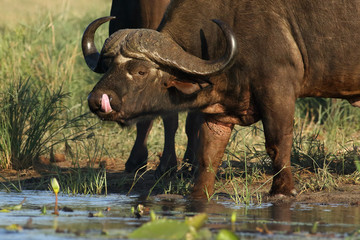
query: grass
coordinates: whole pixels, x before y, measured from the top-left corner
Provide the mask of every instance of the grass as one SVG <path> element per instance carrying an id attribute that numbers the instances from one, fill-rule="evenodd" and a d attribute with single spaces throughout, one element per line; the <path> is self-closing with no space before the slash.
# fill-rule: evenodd
<path id="1" fill-rule="evenodd" d="M 78 128 L 82 127 L 82 123 L 88 114 L 83 114 L 73 117 L 67 116 L 67 109 L 63 104 L 63 100 L 69 95 L 62 91 L 61 86 L 53 92 L 42 86 L 35 88 L 31 83 L 30 78 L 24 81 L 20 79 L 17 83 L 13 84 L 11 82 L 6 92 L 2 93 L 3 97 L 0 106 L 2 114 L 0 117 L 1 129 L 2 134 L 0 138 L 0 151 L 3 161 L 0 161 L 3 168 L 11 168 L 19 170 L 28 168 L 34 165 L 34 161 L 47 150 L 65 141 L 71 141 L 80 140 L 84 134 L 89 128 L 85 127 L 84 131 Z M 71 128 L 76 128 L 75 131 L 66 131 Z M 63 116 L 63 118 L 58 117 Z"/>
<path id="2" fill-rule="evenodd" d="M 63 193 L 73 195 L 79 194 L 83 194 L 87 195 L 88 194 L 92 195 L 97 194 L 107 194 L 107 189 L 106 170 L 103 168 L 97 169 L 89 167 L 85 169 L 77 168 L 73 168 L 69 169 L 65 172 L 59 171 L 57 174 L 61 188 L 60 188 Z"/>
<path id="3" fill-rule="evenodd" d="M 49 155 L 52 148 L 56 152 L 63 152 L 72 163 L 73 168 L 68 173 L 58 172 L 60 185 L 70 193 L 90 192 L 94 193 L 105 192 L 106 186 L 106 172 L 100 168 L 93 171 L 92 165 L 84 171 L 77 162 L 82 159 L 87 159 L 90 163 L 102 157 L 117 159 L 120 163 L 126 161 L 132 147 L 136 133 L 134 128 L 121 129 L 114 123 L 102 122 L 92 115 L 85 115 L 88 111 L 86 97 L 100 76 L 89 71 L 82 57 L 80 46 L 81 35 L 86 26 L 95 18 L 109 14 L 111 1 L 59 1 L 45 2 L 38 0 L 25 1 L 22 5 L 6 0 L 0 0 L 5 7 L 0 10 L 0 23 L 12 23 L 0 26 L 0 71 L 1 112 L 0 133 L 0 168 L 31 168 L 32 162 L 40 155 Z M 360 130 L 360 110 L 352 107 L 346 101 L 308 98 L 298 100 L 294 128 L 294 140 L 292 152 L 292 164 L 296 176 L 302 172 L 316 174 L 312 182 L 298 177 L 301 191 L 308 191 L 336 188 L 338 181 L 342 181 L 338 174 L 356 182 L 360 179 L 354 162 L 359 160 Z M 265 150 L 263 133 L 261 122 L 249 127 L 235 127 L 224 158 L 228 164 L 223 166 L 220 172 L 216 191 L 223 191 L 225 185 L 236 202 L 249 202 L 250 197 L 260 198 L 259 191 L 250 190 L 251 185 L 266 181 L 271 170 L 271 162 Z M 165 193 L 188 194 L 193 183 L 178 175 L 170 181 L 166 179 L 157 183 L 157 188 L 163 188 Z M 154 160 L 163 147 L 163 127 L 160 120 L 156 120 L 148 140 L 148 144 L 150 160 Z M 176 136 L 176 150 L 179 157 L 184 154 L 186 145 L 185 122 L 185 114 L 180 114 L 179 129 Z M 100 48 L 107 34 L 107 25 L 98 30 L 97 43 Z M 20 96 L 20 102 L 14 101 L 14 96 Z M 14 108 L 20 115 L 11 115 Z M 18 160 L 25 163 L 16 163 Z"/>

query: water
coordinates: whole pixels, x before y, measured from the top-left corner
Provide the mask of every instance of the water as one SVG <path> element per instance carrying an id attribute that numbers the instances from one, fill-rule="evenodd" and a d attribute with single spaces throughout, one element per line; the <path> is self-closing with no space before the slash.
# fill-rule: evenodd
<path id="1" fill-rule="evenodd" d="M 269 203 L 254 206 L 237 205 L 228 200 L 220 200 L 207 203 L 178 198 L 166 199 L 159 197 L 154 197 L 149 200 L 144 200 L 136 196 L 128 196 L 113 194 L 106 196 L 77 196 L 59 195 L 59 206 L 72 208 L 73 212 L 60 211 L 60 215 L 56 216 L 52 214 L 54 206 L 54 193 L 47 191 L 24 191 L 20 193 L 12 193 L 0 192 L 0 208 L 4 209 L 19 204 L 26 196 L 26 200 L 21 210 L 0 213 L 0 239 L 39 239 L 124 239 L 129 233 L 149 220 L 148 210 L 152 208 L 158 216 L 165 216 L 170 219 L 177 219 L 182 220 L 187 216 L 192 216 L 200 212 L 207 212 L 209 217 L 206 227 L 215 232 L 223 228 L 235 230 L 236 235 L 244 239 L 327 239 L 360 238 L 356 233 L 360 228 L 360 206 L 293 203 L 280 204 L 276 205 Z M 145 215 L 139 219 L 134 217 L 130 209 L 142 203 L 145 207 Z M 22 231 L 9 231 L 5 228 L 12 224 L 17 224 L 23 227 Z M 234 211 L 238 215 L 235 225 L 231 227 L 230 216 Z M 95 213 L 103 211 L 104 217 L 89 217 L 89 213 Z M 47 214 L 41 215 L 41 206 L 47 206 Z M 25 227 L 30 220 L 32 223 Z M 316 221 L 317 227 L 313 228 Z"/>

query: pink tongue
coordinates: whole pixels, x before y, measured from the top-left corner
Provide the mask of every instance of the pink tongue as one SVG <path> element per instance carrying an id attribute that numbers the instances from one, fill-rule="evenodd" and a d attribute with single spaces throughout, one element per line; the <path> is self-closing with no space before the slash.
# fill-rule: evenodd
<path id="1" fill-rule="evenodd" d="M 102 96 L 101 103 L 101 107 L 102 111 L 104 111 L 106 113 L 113 111 L 112 110 L 110 103 L 110 102 L 109 98 L 107 94 L 103 94 Z"/>

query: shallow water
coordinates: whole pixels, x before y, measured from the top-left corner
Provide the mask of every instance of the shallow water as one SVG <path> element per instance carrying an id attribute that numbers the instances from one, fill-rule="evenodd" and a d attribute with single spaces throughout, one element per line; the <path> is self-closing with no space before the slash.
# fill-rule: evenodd
<path id="1" fill-rule="evenodd" d="M 26 196 L 26 200 L 21 210 L 6 212 L 0 212 L 0 239 L 98 239 L 120 239 L 125 238 L 131 232 L 145 222 L 149 221 L 149 215 L 145 213 L 150 209 L 154 210 L 157 215 L 169 218 L 182 220 L 187 216 L 192 216 L 199 212 L 206 212 L 209 216 L 206 227 L 215 232 L 222 228 L 231 229 L 230 217 L 233 211 L 237 213 L 237 220 L 233 229 L 237 235 L 243 239 L 330 239 L 342 239 L 346 237 L 360 239 L 356 232 L 360 229 L 360 206 L 311 204 L 297 203 L 276 205 L 268 203 L 255 206 L 237 205 L 228 200 L 221 200 L 205 203 L 176 198 L 166 199 L 159 197 L 154 197 L 149 200 L 144 200 L 137 196 L 128 196 L 113 194 L 105 196 L 77 196 L 59 195 L 59 206 L 62 208 L 66 206 L 74 210 L 73 212 L 60 211 L 60 215 L 56 216 L 52 214 L 54 206 L 54 193 L 47 191 L 24 191 L 20 193 L 12 193 L 0 192 L 0 210 L 19 204 Z M 132 214 L 130 209 L 142 203 L 146 208 L 144 216 L 139 219 Z M 9 231 L 5 228 L 12 224 L 18 224 L 24 228 L 20 231 Z M 105 217 L 89 217 L 89 213 L 95 213 L 102 210 Z M 41 215 L 40 209 L 44 204 L 47 208 L 47 214 Z M 311 233 L 315 222 L 317 222 L 317 228 Z M 109 207 L 111 211 L 103 211 Z M 31 219 L 32 224 L 26 224 Z"/>

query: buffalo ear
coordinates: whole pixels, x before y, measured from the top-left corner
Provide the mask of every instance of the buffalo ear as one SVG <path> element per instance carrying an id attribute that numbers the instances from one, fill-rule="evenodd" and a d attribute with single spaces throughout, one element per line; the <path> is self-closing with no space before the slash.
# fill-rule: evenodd
<path id="1" fill-rule="evenodd" d="M 196 83 L 185 81 L 180 81 L 176 79 L 175 80 L 171 80 L 165 84 L 166 88 L 174 87 L 179 91 L 187 95 L 193 94 L 209 86 L 210 84 L 205 82 L 203 83 Z"/>

